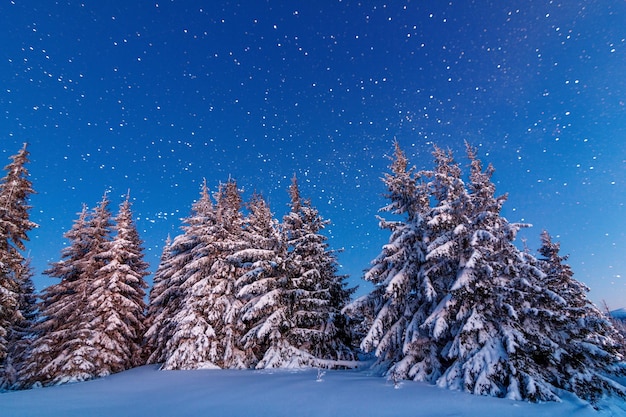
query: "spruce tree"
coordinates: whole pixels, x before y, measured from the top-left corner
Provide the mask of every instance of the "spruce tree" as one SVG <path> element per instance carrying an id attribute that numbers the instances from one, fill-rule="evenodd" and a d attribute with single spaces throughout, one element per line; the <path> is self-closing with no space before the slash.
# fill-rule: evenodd
<path id="1" fill-rule="evenodd" d="M 38 336 L 33 343 L 29 361 L 25 369 L 24 376 L 26 385 L 54 385 L 69 382 L 82 381 L 109 374 L 107 370 L 100 367 L 98 347 L 96 343 L 98 335 L 91 325 L 99 314 L 97 309 L 90 300 L 95 288 L 94 283 L 97 272 L 106 265 L 106 259 L 102 255 L 111 234 L 111 213 L 108 208 L 109 200 L 105 194 L 99 205 L 90 213 L 85 206 L 73 226 L 64 236 L 70 240 L 70 246 L 62 250 L 62 260 L 54 263 L 44 273 L 61 281 L 46 288 L 41 296 L 40 309 L 42 318 L 36 329 Z"/>
<path id="2" fill-rule="evenodd" d="M 25 243 L 28 239 L 28 232 L 38 226 L 29 218 L 29 211 L 31 207 L 28 203 L 30 196 L 34 193 L 26 164 L 30 161 L 26 143 L 23 147 L 16 155 L 11 156 L 11 162 L 4 169 L 6 174 L 0 181 L 0 387 L 8 388 L 16 386 L 18 373 L 22 366 L 26 351 L 32 337 L 32 326 L 36 318 L 34 287 L 31 280 L 32 272 L 28 260 L 24 258 Z"/>
<path id="3" fill-rule="evenodd" d="M 322 217 L 309 199 L 302 199 L 295 175 L 290 188 L 291 210 L 283 219 L 283 229 L 288 247 L 287 268 L 290 280 L 298 290 L 293 312 L 296 326 L 292 332 L 296 346 L 318 358 L 331 361 L 352 360 L 352 356 L 350 335 L 347 331 L 345 317 L 342 312 L 356 288 L 347 288 L 347 276 L 338 274 L 337 251 L 330 249 L 323 231 L 331 222 Z"/>
<path id="4" fill-rule="evenodd" d="M 250 364 L 255 366 L 269 348 L 269 336 L 265 333 L 268 329 L 266 321 L 272 314 L 272 309 L 277 300 L 275 296 L 279 294 L 285 257 L 285 246 L 279 230 L 278 223 L 274 218 L 267 203 L 261 195 L 255 193 L 246 205 L 248 212 L 244 225 L 242 238 L 246 243 L 244 248 L 231 255 L 227 258 L 230 263 L 237 266 L 242 275 L 236 280 L 237 296 L 243 303 L 239 318 L 243 324 L 244 334 L 241 341 L 243 349 L 250 351 L 254 356 L 254 362 Z"/>
<path id="5" fill-rule="evenodd" d="M 449 217 L 464 220 L 453 224 L 454 229 L 443 233 L 444 241 L 454 242 L 450 249 L 432 248 L 438 261 L 444 259 L 452 264 L 453 280 L 446 298 L 423 325 L 442 348 L 442 362 L 448 363 L 437 385 L 484 395 L 505 396 L 516 399 L 526 398 L 536 400 L 554 399 L 554 395 L 539 375 L 539 370 L 524 354 L 523 347 L 526 342 L 520 319 L 526 303 L 532 298 L 533 282 L 541 273 L 531 265 L 525 263 L 520 251 L 513 244 L 517 231 L 522 225 L 510 224 L 499 214 L 506 197 L 495 197 L 495 187 L 491 181 L 493 169 L 490 165 L 485 172 L 472 147 L 467 146 L 468 156 L 471 162 L 470 181 L 465 192 L 459 193 L 456 201 L 446 205 L 454 208 Z"/>
<path id="6" fill-rule="evenodd" d="M 217 365 L 224 368 L 247 368 L 256 361 L 250 349 L 242 349 L 241 342 L 245 329 L 240 319 L 240 314 L 243 302 L 237 295 L 237 287 L 236 282 L 242 273 L 238 265 L 229 262 L 229 256 L 244 248 L 248 245 L 243 235 L 243 226 L 244 220 L 242 210 L 243 204 L 240 192 L 235 181 L 230 178 L 226 183 L 221 185 L 216 196 L 217 226 L 214 231 L 215 240 L 211 246 L 215 257 L 210 274 L 207 278 L 204 291 L 208 291 L 207 297 L 209 302 L 207 306 L 209 320 L 217 332 Z"/>
<path id="7" fill-rule="evenodd" d="M 256 368 L 299 367 L 314 366 L 331 367 L 336 365 L 338 360 L 352 360 L 344 317 L 341 311 L 346 304 L 353 290 L 346 288 L 345 277 L 337 274 L 337 265 L 335 253 L 329 250 L 325 238 L 320 232 L 328 223 L 308 201 L 301 198 L 295 175 L 289 190 L 291 201 L 291 211 L 283 218 L 282 229 L 283 251 L 281 256 L 273 259 L 281 259 L 283 264 L 261 270 L 268 274 L 247 275 L 252 279 L 240 293 L 254 297 L 245 307 L 244 319 L 255 321 L 254 328 L 245 335 L 248 341 L 255 340 L 255 344 L 268 346 Z"/>
<path id="8" fill-rule="evenodd" d="M 428 197 L 422 175 L 409 167 L 406 155 L 395 141 L 390 174 L 385 174 L 383 181 L 387 188 L 386 198 L 391 202 L 380 211 L 391 213 L 396 219 L 391 221 L 378 216 L 380 227 L 391 232 L 389 240 L 365 274 L 364 279 L 375 284 L 372 291 L 356 300 L 346 309 L 349 314 L 359 320 L 362 334 L 361 349 L 367 352 L 375 351 L 377 359 L 377 365 L 393 378 L 406 378 L 410 369 L 418 360 L 426 360 L 424 353 L 429 350 L 421 345 L 429 341 L 419 336 L 419 326 L 430 313 L 430 309 L 437 299 L 437 290 L 423 270 L 426 258 L 425 223 L 428 219 Z M 429 375 L 433 366 L 422 366 L 420 373 Z M 420 350 L 415 353 L 407 353 L 408 345 Z M 436 357 L 429 360 L 436 361 Z"/>
<path id="9" fill-rule="evenodd" d="M 148 275 L 148 265 L 143 259 L 142 243 L 132 218 L 131 204 L 128 196 L 122 204 L 111 228 L 116 233 L 112 240 L 105 240 L 94 257 L 102 262 L 102 266 L 96 271 L 90 284 L 91 288 L 88 299 L 88 307 L 94 313 L 89 326 L 94 332 L 93 345 L 97 352 L 96 365 L 99 376 L 119 372 L 141 364 L 141 345 L 144 331 L 145 289 L 147 285 L 143 278 Z"/>
<path id="10" fill-rule="evenodd" d="M 243 216 L 241 210 L 242 200 L 235 181 L 231 179 L 226 183 L 221 184 L 216 195 L 216 202 L 211 213 L 213 221 L 203 224 L 195 231 L 199 243 L 191 250 L 191 260 L 183 267 L 180 287 L 182 291 L 180 305 L 174 316 L 172 334 L 166 345 L 166 358 L 163 369 L 188 369 L 214 367 L 227 368 L 248 368 L 254 359 L 251 352 L 240 349 L 240 340 L 244 329 L 239 320 L 239 311 L 242 305 L 241 301 L 237 298 L 235 284 L 239 274 L 237 267 L 228 261 L 228 257 L 244 247 L 246 243 L 241 239 Z"/>
<path id="11" fill-rule="evenodd" d="M 50 285 L 42 291 L 39 307 L 42 320 L 36 325 L 37 336 L 33 343 L 29 360 L 23 376 L 25 386 L 49 385 L 66 381 L 62 369 L 66 361 L 70 360 L 71 351 L 67 345 L 76 337 L 80 337 L 84 340 L 91 340 L 91 332 L 82 324 L 81 312 L 84 308 L 84 296 L 87 291 L 81 261 L 88 252 L 91 245 L 91 238 L 87 232 L 90 213 L 85 205 L 69 231 L 64 234 L 70 244 L 61 251 L 61 261 L 54 263 L 44 272 L 51 277 L 59 278 L 60 282 Z M 89 364 L 83 363 L 83 379 L 87 379 L 94 369 Z M 81 362 L 80 355 L 90 354 L 88 346 L 76 351 L 76 359 Z"/>
<path id="12" fill-rule="evenodd" d="M 199 199 L 192 205 L 191 214 L 185 220 L 186 225 L 182 227 L 183 233 L 175 237 L 170 246 L 164 253 L 155 275 L 155 286 L 151 294 L 147 319 L 150 324 L 146 331 L 145 338 L 145 344 L 147 349 L 148 363 L 162 363 L 172 356 L 172 352 L 176 349 L 176 345 L 172 341 L 174 332 L 177 328 L 176 315 L 181 309 L 184 298 L 184 290 L 181 285 L 187 280 L 188 266 L 193 260 L 196 253 L 201 252 L 203 233 L 216 222 L 214 206 L 208 191 L 206 181 L 204 181 L 201 190 Z M 192 342 L 195 336 L 191 335 L 188 340 Z M 206 333 L 202 333 L 199 337 Z"/>
<path id="13" fill-rule="evenodd" d="M 402 220 L 393 223 L 391 239 L 365 276 L 377 285 L 371 293 L 354 302 L 347 310 L 369 326 L 362 343 L 363 350 L 376 352 L 378 366 L 392 379 L 415 379 L 477 394 L 535 401 L 558 400 L 558 389 L 563 388 L 593 402 L 604 393 L 623 393 L 624 388 L 604 375 L 619 370 L 619 354 L 614 331 L 586 299 L 582 285 L 570 279 L 571 274 L 545 238 L 542 250 L 545 259 L 539 260 L 513 245 L 517 232 L 528 225 L 509 223 L 500 213 L 507 196 L 496 197 L 492 177 L 494 170 L 490 165 L 484 170 L 475 150 L 467 145 L 467 154 L 470 161 L 469 183 L 465 183 L 451 153 L 434 147 L 435 169 L 412 175 L 406 169 L 405 156 L 397 150 L 391 176 L 386 177 L 392 207 L 408 207 L 405 201 L 423 201 L 418 216 L 411 217 L 408 211 L 399 211 Z M 394 193 L 396 189 L 407 190 L 408 198 Z"/>
<path id="14" fill-rule="evenodd" d="M 537 298 L 538 302 L 530 312 L 539 319 L 534 327 L 540 329 L 543 337 L 534 339 L 536 347 L 532 353 L 544 368 L 544 378 L 556 387 L 573 392 L 581 398 L 594 402 L 608 392 L 626 396 L 625 388 L 615 383 L 609 376 L 624 373 L 621 351 L 624 345 L 624 340 L 608 318 L 594 305 L 589 301 L 586 295 L 589 290 L 584 284 L 574 279 L 572 270 L 565 262 L 569 257 L 560 255 L 560 244 L 553 242 L 548 232 L 542 231 L 539 264 L 545 274 L 542 281 L 542 293 Z"/>

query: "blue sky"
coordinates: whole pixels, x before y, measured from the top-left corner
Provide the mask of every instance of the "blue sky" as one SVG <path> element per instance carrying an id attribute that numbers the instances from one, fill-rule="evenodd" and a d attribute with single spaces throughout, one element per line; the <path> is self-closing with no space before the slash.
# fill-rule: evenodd
<path id="1" fill-rule="evenodd" d="M 39 275 L 49 262 L 58 260 L 67 230 L 84 202 L 93 208 L 107 189 L 116 205 L 130 188 L 138 225 L 154 271 L 166 235 L 179 233 L 180 219 L 186 216 L 204 178 L 214 187 L 232 175 L 248 196 L 255 190 L 265 194 L 278 218 L 285 213 L 290 177 L 297 173 L 304 193 L 334 225 L 328 230 L 333 248 L 345 248 L 339 259 L 354 285 L 388 237 L 378 229 L 375 214 L 385 204 L 380 177 L 385 173 L 395 137 L 418 168 L 430 168 L 432 143 L 453 149 L 464 167 L 463 141 L 476 145 L 484 162 L 493 162 L 498 192 L 510 194 L 503 213 L 511 221 L 526 221 L 535 226 L 524 234 L 531 249 L 537 249 L 539 232 L 546 228 L 562 245 L 577 278 L 592 288 L 591 299 L 617 307 L 626 306 L 626 183 L 626 4 L 622 1 L 558 2 L 321 1 L 317 2 L 254 1 L 226 2 L 215 1 L 59 2 L 14 0 L 0 5 L 0 159 L 7 161 L 26 142 L 30 142 L 32 179 L 38 194 L 32 198 L 32 218 L 42 226 L 31 234 L 30 252 L 40 288 L 54 281 Z"/>

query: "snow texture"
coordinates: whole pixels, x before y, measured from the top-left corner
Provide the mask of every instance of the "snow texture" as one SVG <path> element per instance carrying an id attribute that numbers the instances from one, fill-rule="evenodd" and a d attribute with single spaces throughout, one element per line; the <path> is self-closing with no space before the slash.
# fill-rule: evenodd
<path id="1" fill-rule="evenodd" d="M 469 417 L 499 416 L 516 417 L 616 417 L 626 415 L 626 403 L 616 399 L 601 402 L 598 412 L 582 401 L 568 395 L 564 396 L 562 402 L 532 403 L 472 395 L 438 388 L 424 383 L 408 381 L 400 382 L 395 390 L 392 383 L 367 371 L 327 371 L 319 381 L 319 370 L 222 370 L 158 371 L 158 365 L 149 365 L 96 380 L 74 384 L 31 390 L 0 393 L 0 415 L 15 417 L 40 417 L 44 415 L 70 417 L 172 417 L 212 416 L 229 417 L 272 416 L 326 417 L 345 416 L 411 417 L 419 416 L 438 417 L 460 416 Z"/>

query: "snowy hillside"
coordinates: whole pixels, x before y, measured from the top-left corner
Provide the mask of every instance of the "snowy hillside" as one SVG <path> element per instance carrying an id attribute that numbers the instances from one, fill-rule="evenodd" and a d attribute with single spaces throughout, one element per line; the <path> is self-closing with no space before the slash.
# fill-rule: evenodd
<path id="1" fill-rule="evenodd" d="M 596 411 L 585 403 L 566 395 L 564 402 L 537 404 L 471 395 L 442 389 L 422 383 L 404 381 L 397 389 L 384 378 L 373 376 L 367 371 L 327 371 L 318 382 L 318 372 L 314 370 L 295 371 L 211 370 L 181 371 L 158 371 L 156 366 L 145 366 L 97 380 L 60 386 L 0 394 L 0 416 L 23 417 L 60 416 L 67 417 L 130 416 L 134 417 L 237 416 L 309 416 L 313 417 L 338 416 L 426 416 L 430 417 L 457 416 L 473 417 L 500 416 L 541 417 L 626 416 L 626 402 L 615 399 L 601 403 L 601 409 Z"/>
<path id="2" fill-rule="evenodd" d="M 610 314 L 613 318 L 621 320 L 626 320 L 626 308 L 619 308 L 621 309 L 614 310 L 610 312 Z"/>

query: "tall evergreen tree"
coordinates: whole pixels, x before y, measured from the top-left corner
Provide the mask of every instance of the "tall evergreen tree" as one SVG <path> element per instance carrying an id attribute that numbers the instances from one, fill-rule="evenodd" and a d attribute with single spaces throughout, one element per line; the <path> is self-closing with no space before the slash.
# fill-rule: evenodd
<path id="1" fill-rule="evenodd" d="M 32 269 L 30 265 L 30 260 L 26 259 L 20 270 L 17 271 L 18 281 L 18 315 L 12 325 L 8 341 L 8 354 L 4 365 L 3 388 L 12 389 L 18 389 L 22 387 L 22 374 L 29 360 L 30 350 L 32 342 L 36 335 L 35 327 L 38 319 L 37 298 L 35 294 L 35 288 L 32 279 Z"/>
<path id="2" fill-rule="evenodd" d="M 9 387 L 16 383 L 16 374 L 22 366 L 24 352 L 31 338 L 32 327 L 36 314 L 34 290 L 31 279 L 32 274 L 28 260 L 21 254 L 25 249 L 25 243 L 28 239 L 28 232 L 38 225 L 30 220 L 29 211 L 31 207 L 28 203 L 30 197 L 34 192 L 27 167 L 29 154 L 26 143 L 23 147 L 16 155 L 11 156 L 11 162 L 4 169 L 6 174 L 0 181 L 0 374 L 0 386 Z"/>
<path id="3" fill-rule="evenodd" d="M 248 245 L 243 236 L 243 228 L 242 199 L 235 180 L 230 179 L 226 183 L 221 185 L 216 196 L 217 226 L 214 230 L 214 242 L 210 246 L 215 258 L 211 267 L 210 275 L 206 279 L 206 283 L 195 284 L 200 291 L 207 291 L 207 303 L 208 318 L 216 332 L 216 338 L 219 344 L 215 345 L 217 353 L 217 365 L 226 368 L 246 368 L 256 361 L 250 349 L 242 349 L 241 342 L 245 329 L 240 320 L 240 312 L 244 302 L 237 296 L 236 281 L 242 273 L 238 265 L 229 262 L 229 256 L 244 248 Z"/>
<path id="4" fill-rule="evenodd" d="M 295 176 L 289 191 L 291 199 L 291 212 L 284 217 L 282 227 L 283 255 L 266 261 L 281 260 L 282 264 L 258 270 L 256 274 L 248 274 L 244 280 L 245 285 L 240 292 L 252 298 L 245 308 L 244 319 L 255 322 L 252 328 L 246 335 L 246 340 L 258 346 L 268 346 L 256 368 L 319 366 L 334 366 L 337 360 L 352 359 L 341 309 L 346 305 L 353 290 L 346 288 L 345 277 L 337 274 L 337 264 L 334 252 L 329 250 L 325 238 L 320 232 L 328 223 L 308 201 L 301 198 Z"/>
<path id="5" fill-rule="evenodd" d="M 265 330 L 265 320 L 271 313 L 273 296 L 280 293 L 280 284 L 285 256 L 285 246 L 279 230 L 278 223 L 274 218 L 266 201 L 261 195 L 255 193 L 247 204 L 248 214 L 245 220 L 242 238 L 246 243 L 244 248 L 227 257 L 229 262 L 238 267 L 241 275 L 236 281 L 237 297 L 243 304 L 241 308 L 239 320 L 242 322 L 245 333 L 241 339 L 242 348 L 251 352 L 254 356 L 254 362 L 250 365 L 256 365 L 269 347 L 269 342 Z"/>
<path id="6" fill-rule="evenodd" d="M 104 264 L 94 274 L 88 298 L 88 307 L 93 313 L 93 318 L 89 325 L 94 333 L 93 345 L 97 352 L 95 360 L 98 375 L 105 375 L 126 370 L 141 363 L 141 344 L 144 332 L 145 290 L 147 286 L 143 277 L 150 275 L 147 271 L 148 265 L 143 259 L 142 243 L 132 218 L 131 204 L 128 196 L 122 204 L 111 228 L 116 233 L 112 240 L 104 240 L 99 252 L 93 256 Z"/>
<path id="7" fill-rule="evenodd" d="M 338 274 L 337 252 L 329 249 L 327 239 L 321 232 L 331 222 L 323 218 L 309 200 L 301 197 L 296 177 L 294 176 L 290 187 L 291 211 L 283 218 L 283 229 L 288 247 L 286 268 L 289 279 L 297 290 L 292 308 L 292 322 L 296 326 L 291 330 L 292 344 L 318 358 L 332 360 L 352 360 L 349 335 L 346 331 L 343 310 L 355 289 L 347 287 L 346 276 Z"/>
<path id="8" fill-rule="evenodd" d="M 162 311 L 163 305 L 156 300 L 162 300 L 163 293 L 168 290 L 168 276 L 166 272 L 168 269 L 167 265 L 172 255 L 172 238 L 168 235 L 163 248 L 158 267 L 154 274 L 151 288 L 149 294 L 145 320 L 144 322 L 145 328 L 144 338 L 142 346 L 142 355 L 147 363 L 153 363 L 150 358 L 157 348 L 157 341 L 155 337 L 158 333 L 155 326 L 154 331 L 151 331 L 156 323 L 157 318 Z M 161 362 L 159 359 L 155 359 L 155 363 Z"/>
<path id="9" fill-rule="evenodd" d="M 88 207 L 84 206 L 70 230 L 63 235 L 70 241 L 69 245 L 62 250 L 61 255 L 62 260 L 53 264 L 45 273 L 61 280 L 57 283 L 49 286 L 42 291 L 39 307 L 42 320 L 36 325 L 37 336 L 32 345 L 29 362 L 26 367 L 23 377 L 25 386 L 58 384 L 64 380 L 61 369 L 68 357 L 61 357 L 68 354 L 65 344 L 76 334 L 81 335 L 83 339 L 90 340 L 91 333 L 84 329 L 76 317 L 82 308 L 82 297 L 87 291 L 83 277 L 82 267 L 79 263 L 88 252 L 91 242 L 91 238 L 86 232 L 90 214 Z M 85 372 L 92 372 L 91 368 L 85 363 Z M 87 349 L 81 349 L 83 355 Z"/>
<path id="10" fill-rule="evenodd" d="M 513 242 L 519 229 L 528 225 L 509 223 L 500 213 L 507 196 L 496 197 L 491 165 L 484 171 L 475 150 L 468 145 L 467 154 L 470 161 L 469 183 L 465 183 L 451 154 L 434 147 L 435 170 L 419 172 L 418 176 L 407 175 L 405 157 L 397 150 L 391 176 L 385 179 L 391 192 L 397 180 L 415 201 L 424 201 L 418 217 L 404 214 L 390 240 L 365 276 L 377 285 L 372 292 L 353 303 L 347 310 L 364 317 L 370 326 L 361 346 L 367 351 L 375 350 L 379 365 L 392 379 L 412 379 L 432 382 L 444 387 L 480 394 L 532 400 L 558 400 L 557 388 L 564 388 L 593 401 L 600 393 L 612 392 L 622 393 L 623 388 L 610 380 L 600 378 L 601 373 L 615 368 L 618 360 L 610 329 L 589 310 L 584 313 L 566 313 L 571 307 L 576 311 L 590 304 L 577 284 L 570 282 L 568 292 L 578 294 L 567 301 L 556 293 L 565 290 L 555 282 L 564 282 L 561 259 L 552 257 L 552 263 L 540 262 L 529 254 L 516 248 Z M 391 207 L 407 207 L 402 201 L 412 201 L 390 192 Z M 588 315 L 590 319 L 586 332 L 576 327 Z M 420 185 L 419 178 L 428 178 L 426 194 Z M 598 389 L 580 388 L 590 382 Z M 583 339 L 578 344 L 574 334 L 581 334 Z M 403 234 L 413 239 L 398 239 Z M 573 361 L 579 366 L 565 365 Z M 404 230 L 415 230 L 412 235 Z"/>
<path id="11" fill-rule="evenodd" d="M 232 368 L 247 368 L 254 359 L 251 352 L 240 349 L 240 341 L 243 329 L 239 320 L 239 311 L 242 304 L 236 295 L 235 282 L 239 275 L 237 267 L 227 260 L 229 256 L 244 247 L 246 243 L 241 239 L 243 216 L 241 210 L 242 200 L 235 181 L 231 179 L 226 183 L 220 185 L 212 213 L 213 221 L 203 224 L 195 232 L 199 242 L 191 251 L 191 260 L 183 267 L 180 287 L 182 291 L 179 308 L 174 315 L 174 324 L 171 337 L 167 342 L 164 369 L 187 369 L 211 367 Z"/>
<path id="12" fill-rule="evenodd" d="M 532 352 L 538 362 L 543 366 L 544 378 L 556 387 L 573 392 L 580 397 L 594 402 L 608 392 L 612 392 L 622 396 L 626 395 L 626 391 L 607 376 L 624 373 L 623 357 L 621 353 L 625 340 L 598 308 L 589 301 L 586 295 L 589 290 L 585 285 L 574 279 L 572 270 L 565 262 L 568 257 L 560 255 L 560 244 L 553 242 L 548 232 L 542 231 L 539 266 L 545 274 L 542 283 L 543 292 L 536 297 L 537 303 L 530 312 L 539 319 L 526 328 L 538 330 L 542 337 L 534 337 L 535 348 Z"/>
<path id="13" fill-rule="evenodd" d="M 485 172 L 473 149 L 468 146 L 468 156 L 471 162 L 469 190 L 469 204 L 465 210 L 468 215 L 469 223 L 457 234 L 464 237 L 464 244 L 454 257 L 457 263 L 455 280 L 450 289 L 450 300 L 425 323 L 430 326 L 432 336 L 451 345 L 442 351 L 444 358 L 451 362 L 438 382 L 439 385 L 483 395 L 504 396 L 515 399 L 552 400 L 556 398 L 549 385 L 541 377 L 539 367 L 524 353 L 527 342 L 521 320 L 526 306 L 534 297 L 534 284 L 541 273 L 537 268 L 526 262 L 524 256 L 513 244 L 517 232 L 522 225 L 508 223 L 500 214 L 505 197 L 494 197 L 495 187 L 491 181 L 493 169 L 490 165 Z M 443 323 L 445 328 L 436 327 Z"/>
<path id="14" fill-rule="evenodd" d="M 182 227 L 183 233 L 175 237 L 167 251 L 164 250 L 164 254 L 155 275 L 155 288 L 151 294 L 147 319 L 150 324 L 146 331 L 145 338 L 145 345 L 148 350 L 148 363 L 163 363 L 169 358 L 176 347 L 172 341 L 174 333 L 177 328 L 176 315 L 181 310 L 184 297 L 184 290 L 182 286 L 188 277 L 189 268 L 187 267 L 194 259 L 195 254 L 201 251 L 203 243 L 202 237 L 207 229 L 216 223 L 215 209 L 204 180 L 201 190 L 199 199 L 192 205 L 191 215 L 183 221 L 187 224 Z M 188 339 L 191 343 L 196 336 L 190 334 Z M 206 333 L 206 329 L 197 336 L 202 338 Z M 196 263 L 195 268 L 201 267 Z"/>
<path id="15" fill-rule="evenodd" d="M 106 265 L 106 259 L 102 255 L 111 234 L 111 213 L 108 208 L 109 201 L 105 193 L 101 203 L 90 213 L 85 206 L 73 226 L 64 236 L 70 240 L 70 246 L 62 250 L 62 260 L 52 264 L 50 269 L 43 272 L 62 281 L 46 288 L 41 297 L 40 309 L 43 320 L 37 325 L 38 337 L 33 343 L 29 363 L 26 367 L 24 376 L 26 385 L 53 385 L 68 382 L 86 380 L 108 374 L 107 370 L 99 368 L 98 349 L 96 345 L 97 335 L 92 325 L 98 312 L 90 302 L 90 297 L 94 291 L 94 282 L 97 272 Z"/>
<path id="16" fill-rule="evenodd" d="M 408 369 L 417 361 L 424 358 L 424 353 L 429 350 L 423 345 L 429 341 L 419 337 L 419 326 L 429 314 L 433 304 L 437 302 L 438 291 L 423 270 L 426 259 L 426 231 L 425 224 L 428 220 L 428 196 L 422 173 L 416 174 L 414 168 L 409 168 L 408 159 L 395 141 L 390 174 L 385 174 L 384 179 L 390 204 L 382 208 L 381 211 L 391 213 L 397 218 L 392 221 L 378 216 L 380 227 L 390 231 L 389 243 L 384 246 L 380 254 L 372 263 L 364 278 L 374 284 L 374 290 L 355 301 L 346 309 L 351 316 L 361 318 L 364 336 L 361 342 L 361 347 L 365 352 L 375 351 L 378 360 L 376 365 L 389 372 L 395 378 L 407 377 Z M 411 353 L 407 351 L 409 345 L 419 348 L 419 353 Z M 432 366 L 425 366 L 419 372 L 427 374 Z M 429 358 L 435 362 L 437 358 Z"/>

